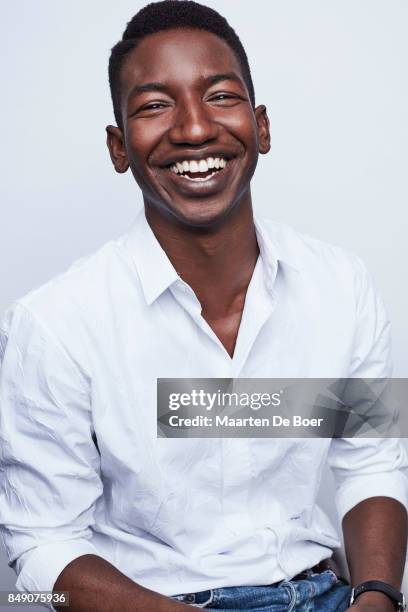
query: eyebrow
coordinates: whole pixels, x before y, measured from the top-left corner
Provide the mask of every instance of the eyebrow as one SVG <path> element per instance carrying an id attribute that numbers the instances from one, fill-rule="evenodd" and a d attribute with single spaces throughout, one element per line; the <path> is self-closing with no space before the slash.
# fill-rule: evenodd
<path id="1" fill-rule="evenodd" d="M 129 95 L 129 97 L 134 95 L 138 95 L 144 93 L 144 92 L 157 91 L 166 91 L 167 89 L 166 85 L 162 83 L 158 82 L 149 82 L 151 83 L 146 83 L 141 85 L 137 85 L 133 87 Z"/>
<path id="2" fill-rule="evenodd" d="M 231 73 L 227 73 L 219 74 L 212 75 L 204 79 L 205 81 L 211 85 L 216 84 L 219 82 L 227 80 L 231 80 L 239 83 L 242 84 L 242 79 L 236 74 L 232 72 Z"/>
<path id="3" fill-rule="evenodd" d="M 130 92 L 129 97 L 141 94 L 147 92 L 165 92 L 168 90 L 168 86 L 166 84 L 159 82 L 149 82 L 139 85 L 135 85 Z M 242 84 L 242 80 L 237 74 L 233 73 L 224 73 L 222 74 L 217 74 L 204 78 L 204 82 L 209 85 L 214 85 L 222 81 L 230 80 L 238 83 Z"/>

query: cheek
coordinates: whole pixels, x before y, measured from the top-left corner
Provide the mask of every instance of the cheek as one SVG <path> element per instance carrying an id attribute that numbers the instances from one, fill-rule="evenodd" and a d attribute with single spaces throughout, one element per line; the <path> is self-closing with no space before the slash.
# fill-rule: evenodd
<path id="1" fill-rule="evenodd" d="M 257 126 L 252 117 L 248 112 L 241 112 L 229 117 L 227 121 L 224 121 L 224 125 L 227 129 L 236 139 L 240 141 L 247 156 L 258 154 L 258 135 Z"/>
<path id="2" fill-rule="evenodd" d="M 149 162 L 149 157 L 161 138 L 162 132 L 157 125 L 140 122 L 128 128 L 127 145 L 128 152 L 131 159 L 143 164 Z"/>

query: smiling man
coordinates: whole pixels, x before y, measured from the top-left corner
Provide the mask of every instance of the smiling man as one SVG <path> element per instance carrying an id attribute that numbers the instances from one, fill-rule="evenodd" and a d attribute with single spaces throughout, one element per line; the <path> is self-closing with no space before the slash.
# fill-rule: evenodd
<path id="1" fill-rule="evenodd" d="M 1 462 L 0 517 L 2 536 L 21 591 L 70 591 L 70 610 L 169 612 L 185 609 L 188 604 L 220 610 L 282 611 L 289 610 L 341 611 L 349 608 L 351 586 L 340 578 L 330 556 L 339 543 L 338 534 L 316 502 L 322 468 L 328 462 L 334 471 L 352 587 L 367 584 L 358 591 L 351 610 L 379 612 L 397 609 L 406 550 L 407 458 L 397 439 L 156 439 L 156 378 L 387 377 L 390 373 L 388 320 L 365 268 L 357 258 L 281 225 L 253 217 L 250 184 L 260 154 L 270 149 L 269 126 L 265 106 L 257 105 L 246 54 L 235 32 L 217 12 L 198 4 L 179 0 L 148 5 L 130 21 L 121 41 L 113 48 L 108 70 L 117 125 L 107 127 L 109 152 L 117 173 L 130 169 L 143 194 L 144 208 L 131 231 L 16 303 L 6 315 L 1 328 Z"/>

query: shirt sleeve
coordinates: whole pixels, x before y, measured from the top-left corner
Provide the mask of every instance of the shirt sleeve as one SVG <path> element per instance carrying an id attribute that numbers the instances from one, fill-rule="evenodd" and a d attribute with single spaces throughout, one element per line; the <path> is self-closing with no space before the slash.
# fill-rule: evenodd
<path id="1" fill-rule="evenodd" d="M 328 460 L 334 475 L 336 486 L 336 499 L 338 511 L 341 521 L 347 512 L 360 502 L 373 496 L 384 496 L 396 499 L 408 509 L 408 458 L 406 450 L 399 438 L 357 438 L 333 439 L 330 446 Z M 375 288 L 372 280 L 363 263 L 359 259 L 356 281 L 357 310 L 354 348 L 350 366 L 349 378 L 390 378 L 392 373 L 391 354 L 390 325 L 384 305 Z"/>
<path id="2" fill-rule="evenodd" d="M 0 330 L 0 534 L 10 564 L 18 575 L 16 588 L 23 591 L 51 591 L 61 571 L 74 559 L 85 554 L 99 554 L 90 541 L 95 502 L 102 492 L 100 473 L 100 457 L 92 437 L 93 432 L 89 396 L 89 383 L 62 345 L 24 306 L 17 304 L 6 314 Z"/>

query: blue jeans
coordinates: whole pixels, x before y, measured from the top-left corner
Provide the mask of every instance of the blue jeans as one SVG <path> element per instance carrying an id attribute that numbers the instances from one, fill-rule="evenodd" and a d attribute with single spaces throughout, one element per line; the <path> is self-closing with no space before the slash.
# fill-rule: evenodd
<path id="1" fill-rule="evenodd" d="M 351 587 L 338 577 L 330 569 L 317 574 L 308 569 L 308 575 L 306 579 L 290 581 L 285 580 L 272 585 L 262 586 L 246 586 L 221 588 L 194 593 L 173 596 L 174 599 L 198 608 L 214 609 L 220 612 L 241 612 L 245 611 L 256 612 L 343 612 L 347 610 L 351 592 Z"/>

